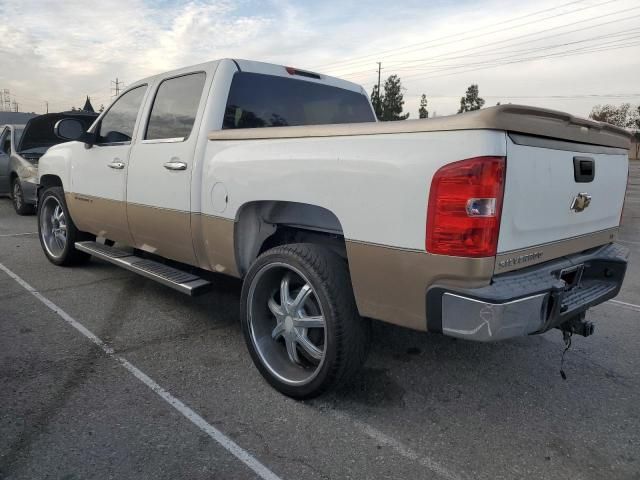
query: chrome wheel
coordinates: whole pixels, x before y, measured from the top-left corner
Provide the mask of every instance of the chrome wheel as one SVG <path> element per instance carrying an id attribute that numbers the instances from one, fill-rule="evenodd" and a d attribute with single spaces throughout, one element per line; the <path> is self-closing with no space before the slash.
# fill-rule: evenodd
<path id="1" fill-rule="evenodd" d="M 40 219 L 40 228 L 43 244 L 50 255 L 55 258 L 59 258 L 63 255 L 67 242 L 67 220 L 63 209 L 57 198 L 50 196 L 45 199 L 41 208 Z"/>
<path id="2" fill-rule="evenodd" d="M 21 209 L 23 204 L 22 191 L 19 183 L 17 179 L 14 182 L 12 196 L 14 204 L 16 210 L 20 210 Z"/>
<path id="3" fill-rule="evenodd" d="M 273 263 L 265 266 L 256 274 L 251 285 L 248 296 L 249 312 L 249 328 L 251 339 L 262 362 L 271 373 L 285 383 L 292 385 L 300 385 L 308 383 L 316 377 L 324 362 L 326 342 L 326 321 L 318 298 L 310 282 L 300 271 L 284 263 Z"/>

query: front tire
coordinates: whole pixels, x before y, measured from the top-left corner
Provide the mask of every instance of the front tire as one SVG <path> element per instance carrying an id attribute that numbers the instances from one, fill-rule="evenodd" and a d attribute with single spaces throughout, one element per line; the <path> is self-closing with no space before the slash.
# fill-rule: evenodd
<path id="1" fill-rule="evenodd" d="M 360 318 L 356 307 L 346 261 L 331 250 L 314 244 L 292 244 L 276 247 L 262 254 L 249 269 L 243 285 L 241 303 L 241 320 L 245 340 L 254 363 L 265 379 L 275 388 L 286 395 L 298 399 L 311 398 L 347 382 L 359 369 L 365 359 L 370 339 L 370 321 Z"/>
<path id="2" fill-rule="evenodd" d="M 24 216 L 25 215 L 32 215 L 35 211 L 34 206 L 29 204 L 25 203 L 23 190 L 20 182 L 18 177 L 13 179 L 11 187 L 11 197 L 14 209 L 18 215 Z"/>
<path id="3" fill-rule="evenodd" d="M 50 187 L 45 190 L 40 199 L 38 209 L 38 231 L 41 245 L 46 257 L 54 264 L 60 266 L 68 266 L 83 263 L 91 259 L 89 254 L 76 250 L 74 245 L 76 241 L 91 240 L 92 236 L 77 229 L 70 216 L 67 208 L 63 189 L 59 187 Z"/>

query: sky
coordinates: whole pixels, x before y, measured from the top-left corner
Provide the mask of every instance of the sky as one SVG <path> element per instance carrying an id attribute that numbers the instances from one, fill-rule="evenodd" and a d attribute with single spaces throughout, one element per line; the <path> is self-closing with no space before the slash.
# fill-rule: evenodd
<path id="1" fill-rule="evenodd" d="M 255 0 L 220 1 L 132 0 L 76 1 L 0 0 L 0 89 L 9 89 L 20 110 L 43 113 L 47 101 L 51 112 L 82 106 L 87 94 L 96 108 L 112 102 L 112 81 L 117 78 L 126 85 L 144 77 L 172 69 L 224 57 L 251 59 L 293 66 L 344 78 L 364 85 L 368 92 L 377 81 L 377 62 L 382 62 L 382 80 L 395 73 L 402 81 L 406 110 L 416 119 L 421 94 L 427 94 L 429 112 L 440 116 L 456 113 L 462 95 L 470 84 L 477 83 L 487 106 L 500 102 L 541 106 L 586 116 L 595 104 L 627 102 L 640 105 L 640 0 L 568 0 L 527 2 L 500 0 L 427 1 L 401 0 L 382 2 Z"/>

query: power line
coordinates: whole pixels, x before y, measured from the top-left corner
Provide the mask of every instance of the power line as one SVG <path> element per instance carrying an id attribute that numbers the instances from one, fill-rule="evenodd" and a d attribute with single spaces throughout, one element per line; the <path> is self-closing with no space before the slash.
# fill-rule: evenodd
<path id="1" fill-rule="evenodd" d="M 498 99 L 502 98 L 511 99 L 572 99 L 595 98 L 631 98 L 640 97 L 640 93 L 628 94 L 615 93 L 613 94 L 587 94 L 565 95 L 482 95 L 483 98 L 487 98 Z M 429 95 L 428 98 L 460 98 L 460 95 Z"/>
<path id="2" fill-rule="evenodd" d="M 620 19 L 616 19 L 563 32 L 536 39 L 532 39 L 507 45 L 500 47 L 476 51 L 479 49 L 502 43 L 510 42 L 522 38 L 547 32 L 547 31 L 574 25 L 576 22 L 561 26 L 556 27 L 515 37 L 468 48 L 456 50 L 448 53 L 434 56 L 428 61 L 422 60 L 408 60 L 405 62 L 397 61 L 396 69 L 404 64 L 414 64 L 406 68 L 416 68 L 425 65 L 434 65 L 433 60 L 437 64 L 439 60 L 452 60 L 480 55 L 495 55 L 497 50 L 503 50 L 522 45 L 527 45 L 552 38 L 582 31 L 631 20 L 640 17 L 640 14 Z M 341 75 L 347 77 L 359 75 L 369 71 L 362 71 Z M 577 22 L 577 24 L 596 19 L 592 18 Z M 455 56 L 451 54 L 470 52 L 463 55 Z M 630 32 L 636 28 L 632 28 L 621 32 Z M 603 16 L 609 16 L 619 12 L 615 12 Z M 607 35 L 619 35 L 621 31 L 617 33 Z M 631 10 L 640 8 L 634 6 Z M 546 46 L 541 46 L 537 48 L 546 48 Z M 626 13 L 626 10 L 621 11 Z M 602 16 L 596 18 L 602 18 Z"/>
<path id="3" fill-rule="evenodd" d="M 539 47 L 517 51 L 509 55 L 484 61 L 454 65 L 438 65 L 437 63 L 425 68 L 417 67 L 408 67 L 396 69 L 400 71 L 405 70 L 430 70 L 430 73 L 466 68 L 471 66 L 488 65 L 507 59 L 518 57 L 523 53 L 533 53 L 542 50 L 546 51 L 551 50 L 565 46 L 573 45 L 586 42 L 592 42 L 596 39 L 610 38 L 616 36 L 623 36 L 626 38 L 619 38 L 606 42 L 602 42 L 597 45 L 584 46 L 580 48 L 597 48 L 617 43 L 640 38 L 640 29 L 631 29 L 627 34 L 611 35 L 606 35 L 583 40 Z M 563 52 L 554 52 L 558 54 Z"/>
<path id="4" fill-rule="evenodd" d="M 458 53 L 471 52 L 478 49 L 511 42 L 520 39 L 542 34 L 551 31 L 611 16 L 639 9 L 639 6 L 610 13 L 557 26 L 538 31 L 516 36 L 506 39 L 490 42 L 482 45 L 456 50 L 443 54 L 433 56 L 430 61 L 437 59 L 451 59 L 460 57 L 451 57 L 452 54 Z M 514 46 L 547 39 L 552 37 L 564 35 L 623 21 L 627 21 L 639 17 L 640 15 L 635 15 L 626 18 L 613 20 L 572 30 L 567 32 L 563 32 L 542 38 L 525 41 L 510 45 L 503 46 L 497 49 L 509 48 Z M 352 73 L 346 73 L 341 75 L 346 77 L 358 75 L 365 72 L 356 72 Z M 428 63 L 427 60 L 412 66 L 417 67 Z M 408 63 L 416 63 L 410 61 Z"/>
<path id="5" fill-rule="evenodd" d="M 406 53 L 410 51 L 422 50 L 426 46 L 432 48 L 436 47 L 464 41 L 525 26 L 535 23 L 575 13 L 592 8 L 615 2 L 620 0 L 607 0 L 598 4 L 588 5 L 584 7 L 566 12 L 561 13 L 524 23 L 465 37 L 460 39 L 441 43 L 433 45 L 437 41 L 466 34 L 494 26 L 510 23 L 529 16 L 533 16 L 576 3 L 582 3 L 578 0 L 556 7 L 533 13 L 513 19 L 463 32 L 449 35 L 426 41 L 386 50 L 381 52 L 375 53 L 353 58 L 359 58 L 362 60 L 348 60 L 329 63 L 316 68 L 322 68 L 330 66 L 340 69 L 344 68 L 346 65 L 362 63 L 369 60 L 364 59 L 377 56 L 380 58 L 385 58 L 389 56 L 388 54 L 402 50 L 409 50 Z M 335 67 L 335 66 L 343 63 L 343 67 Z M 419 46 L 419 48 L 411 48 Z"/>
<path id="6" fill-rule="evenodd" d="M 622 48 L 628 48 L 640 45 L 640 41 L 636 41 L 628 44 L 612 46 L 607 48 L 598 48 L 588 47 L 567 52 L 558 52 L 554 54 L 548 54 L 500 63 L 456 72 L 439 74 L 440 75 L 418 74 L 405 76 L 403 80 L 419 77 L 430 79 L 466 73 L 500 66 L 513 64 L 548 58 L 557 58 L 576 55 L 580 55 L 597 52 L 614 50 Z"/>
<path id="7" fill-rule="evenodd" d="M 533 16 L 577 3 L 581 3 L 585 0 L 576 0 L 558 6 L 527 14 L 519 17 L 515 17 L 504 22 L 490 24 L 485 26 L 476 28 L 465 32 L 460 32 L 439 37 L 427 41 L 410 44 L 400 47 L 379 52 L 379 54 L 383 54 L 400 49 L 404 49 L 419 45 L 427 44 L 436 41 L 445 39 L 480 30 L 505 23 L 510 23 L 526 17 Z M 378 54 L 368 54 L 366 55 L 353 57 L 339 61 L 321 65 L 314 68 L 320 68 L 347 63 L 353 63 L 357 59 L 361 59 L 375 56 Z"/>

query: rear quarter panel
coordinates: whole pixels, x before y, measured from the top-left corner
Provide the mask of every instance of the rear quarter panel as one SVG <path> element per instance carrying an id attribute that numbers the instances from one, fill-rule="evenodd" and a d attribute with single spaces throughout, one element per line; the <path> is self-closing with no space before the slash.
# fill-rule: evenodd
<path id="1" fill-rule="evenodd" d="M 418 330 L 426 330 L 425 294 L 428 287 L 438 281 L 453 285 L 480 286 L 488 284 L 494 269 L 495 258 L 473 259 L 433 255 L 425 252 L 426 212 L 431 180 L 436 170 L 447 163 L 482 155 L 505 155 L 505 132 L 486 130 L 472 130 L 461 132 L 431 132 L 339 137 L 256 140 L 208 141 L 202 175 L 202 188 L 199 213 L 209 219 L 215 218 L 215 227 L 203 234 L 212 270 L 220 253 L 215 247 L 225 243 L 227 251 L 234 242 L 233 224 L 243 206 L 251 202 L 268 200 L 298 202 L 322 207 L 332 212 L 339 220 L 346 242 L 352 285 L 360 314 Z M 224 241 L 210 241 L 213 230 L 217 237 L 224 230 Z"/>
<path id="2" fill-rule="evenodd" d="M 471 130 L 462 132 L 435 132 L 339 137 L 256 140 L 213 141 L 207 143 L 206 160 L 202 174 L 201 213 L 234 219 L 245 203 L 262 200 L 277 200 L 307 203 L 325 208 L 334 213 L 340 222 L 346 239 L 424 252 L 425 240 L 426 209 L 431 179 L 436 170 L 448 163 L 476 156 L 506 154 L 505 132 L 485 130 Z M 227 204 L 222 212 L 213 202 L 215 184 L 223 184 L 227 192 Z"/>

